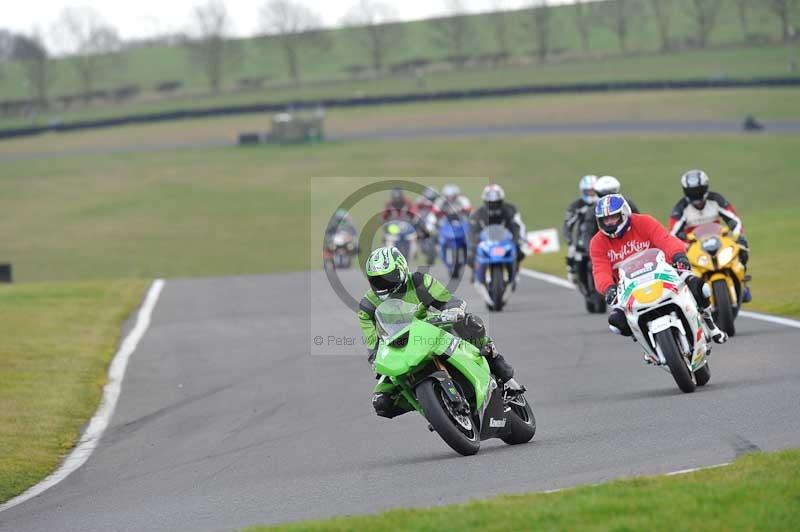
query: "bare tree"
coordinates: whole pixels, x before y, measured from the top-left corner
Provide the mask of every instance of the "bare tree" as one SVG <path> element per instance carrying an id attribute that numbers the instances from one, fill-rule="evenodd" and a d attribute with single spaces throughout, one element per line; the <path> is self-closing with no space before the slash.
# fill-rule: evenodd
<path id="1" fill-rule="evenodd" d="M 747 38 L 749 31 L 749 19 L 748 12 L 752 6 L 753 0 L 735 0 L 736 5 L 737 9 L 737 16 L 739 21 L 743 36 Z"/>
<path id="2" fill-rule="evenodd" d="M 381 71 L 384 67 L 386 59 L 391 49 L 399 45 L 404 37 L 404 26 L 397 23 L 398 19 L 397 14 L 390 5 L 371 0 L 360 0 L 359 4 L 353 8 L 344 20 L 344 25 L 351 27 L 350 34 L 359 46 L 367 53 L 372 69 L 376 72 Z"/>
<path id="3" fill-rule="evenodd" d="M 530 4 L 530 17 L 527 22 L 526 27 L 533 32 L 536 43 L 536 50 L 537 56 L 540 61 L 545 61 L 549 55 L 551 50 L 552 32 L 552 9 L 547 0 L 532 0 Z"/>
<path id="4" fill-rule="evenodd" d="M 497 46 L 497 52 L 502 56 L 506 58 L 509 54 L 510 47 L 509 38 L 510 22 L 508 13 L 504 9 L 503 0 L 491 0 L 492 11 L 487 15 Z"/>
<path id="5" fill-rule="evenodd" d="M 628 38 L 631 30 L 634 24 L 634 20 L 638 13 L 638 4 L 633 0 L 608 0 L 598 5 L 598 20 L 612 31 L 617 38 L 620 49 L 623 54 L 628 53 Z"/>
<path id="6" fill-rule="evenodd" d="M 119 51 L 121 42 L 116 30 L 101 19 L 97 12 L 89 8 L 64 8 L 54 26 L 54 33 L 61 42 L 68 55 L 68 60 L 77 74 L 85 101 L 89 101 L 99 79 L 110 69 L 119 64 L 120 59 L 114 52 Z"/>
<path id="7" fill-rule="evenodd" d="M 261 14 L 262 27 L 268 33 L 275 35 L 284 53 L 290 78 L 295 82 L 299 82 L 301 56 L 304 52 L 312 50 L 321 50 L 328 40 L 322 30 L 322 25 L 319 17 L 312 11 L 303 5 L 289 0 L 271 0 L 262 7 Z"/>
<path id="8" fill-rule="evenodd" d="M 446 0 L 449 16 L 432 20 L 430 26 L 434 33 L 433 40 L 436 45 L 448 50 L 450 59 L 460 66 L 464 64 L 468 57 L 468 50 L 471 27 L 463 0 Z"/>
<path id="9" fill-rule="evenodd" d="M 19 35 L 14 44 L 13 57 L 20 62 L 24 76 L 31 91 L 33 100 L 43 107 L 48 107 L 48 91 L 53 79 L 52 61 L 45 44 L 38 29 L 29 36 Z"/>
<path id="10" fill-rule="evenodd" d="M 690 0 L 687 4 L 689 14 L 691 15 L 695 23 L 696 43 L 698 47 L 703 48 L 707 46 L 710 34 L 716 23 L 717 16 L 720 10 L 721 4 L 721 0 Z"/>
<path id="11" fill-rule="evenodd" d="M 779 19 L 781 24 L 782 38 L 784 43 L 787 43 L 791 41 L 793 34 L 793 29 L 791 25 L 792 13 L 798 6 L 798 0 L 770 0 L 769 6 L 773 12 Z"/>
<path id="12" fill-rule="evenodd" d="M 658 28 L 661 42 L 661 51 L 666 53 L 670 51 L 672 47 L 670 32 L 670 0 L 650 0 L 650 4 L 652 8 Z"/>
<path id="13" fill-rule="evenodd" d="M 238 63 L 241 58 L 241 48 L 238 42 L 229 38 L 231 21 L 224 3 L 220 0 L 209 0 L 205 3 L 194 8 L 193 15 L 193 27 L 187 39 L 187 45 L 191 59 L 202 67 L 210 89 L 214 93 L 218 92 L 225 77 Z"/>
<path id="14" fill-rule="evenodd" d="M 574 21 L 581 40 L 581 46 L 584 53 L 589 53 L 590 49 L 590 36 L 592 21 L 592 12 L 594 8 L 591 4 L 588 6 L 584 0 L 575 0 L 573 8 Z"/>

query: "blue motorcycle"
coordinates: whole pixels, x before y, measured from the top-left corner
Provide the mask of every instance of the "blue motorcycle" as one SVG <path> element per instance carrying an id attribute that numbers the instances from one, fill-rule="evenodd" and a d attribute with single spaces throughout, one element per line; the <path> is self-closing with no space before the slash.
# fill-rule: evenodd
<path id="1" fill-rule="evenodd" d="M 517 248 L 511 232 L 502 225 L 489 225 L 480 233 L 480 240 L 477 246 L 476 253 L 475 285 L 478 291 L 483 297 L 489 310 L 500 311 L 506 303 L 510 292 L 515 288 L 517 272 Z"/>
<path id="2" fill-rule="evenodd" d="M 459 278 L 463 268 L 466 263 L 467 247 L 467 236 L 468 224 L 467 220 L 457 216 L 448 216 L 443 219 L 439 227 L 438 237 L 439 253 L 440 259 L 447 268 L 452 278 Z"/>

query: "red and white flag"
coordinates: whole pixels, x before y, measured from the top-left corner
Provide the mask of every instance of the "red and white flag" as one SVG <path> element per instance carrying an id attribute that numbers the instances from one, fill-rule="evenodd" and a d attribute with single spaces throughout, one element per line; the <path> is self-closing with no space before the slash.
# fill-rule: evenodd
<path id="1" fill-rule="evenodd" d="M 554 228 L 544 229 L 545 230 L 531 231 L 527 233 L 527 248 L 525 251 L 527 255 L 545 253 L 559 252 L 559 238 L 557 229 Z"/>

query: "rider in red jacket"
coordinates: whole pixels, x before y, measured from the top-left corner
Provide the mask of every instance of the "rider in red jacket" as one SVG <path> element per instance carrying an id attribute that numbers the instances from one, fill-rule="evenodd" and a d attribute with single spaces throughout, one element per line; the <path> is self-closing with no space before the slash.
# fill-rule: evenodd
<path id="1" fill-rule="evenodd" d="M 592 260 L 594 281 L 597 291 L 604 295 L 609 306 L 616 300 L 617 292 L 616 284 L 618 280 L 614 267 L 629 257 L 641 251 L 651 248 L 660 249 L 681 274 L 702 311 L 712 339 L 717 343 L 724 343 L 728 336 L 716 326 L 708 309 L 710 301 L 704 290 L 704 281 L 691 273 L 691 267 L 685 252 L 685 245 L 681 240 L 669 234 L 657 220 L 648 215 L 632 214 L 629 204 L 621 195 L 613 194 L 602 198 L 594 205 L 599 230 L 590 243 L 590 255 Z M 612 330 L 624 336 L 631 336 L 632 332 L 622 309 L 616 306 L 610 314 L 608 320 Z"/>

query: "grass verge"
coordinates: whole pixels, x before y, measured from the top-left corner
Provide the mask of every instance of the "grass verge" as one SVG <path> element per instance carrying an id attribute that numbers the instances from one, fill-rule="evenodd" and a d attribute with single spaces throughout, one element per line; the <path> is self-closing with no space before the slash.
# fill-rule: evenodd
<path id="1" fill-rule="evenodd" d="M 147 285 L 145 280 L 122 280 L 109 282 L 45 283 L 0 287 L 0 367 L 4 368 L 0 374 L 0 501 L 4 501 L 22 492 L 49 474 L 75 444 L 83 426 L 97 408 L 108 365 L 115 351 L 120 334 L 120 325 L 138 304 Z"/>
<path id="2" fill-rule="evenodd" d="M 800 466 L 800 449 L 774 453 L 756 453 L 741 457 L 729 466 L 705 470 L 678 476 L 643 477 L 584 487 L 548 494 L 509 495 L 457 505 L 426 509 L 400 509 L 369 516 L 343 517 L 320 521 L 310 521 L 275 527 L 251 527 L 246 532 L 287 531 L 353 531 L 390 530 L 417 531 L 440 530 L 656 530 L 671 531 L 676 529 L 715 531 L 740 530 L 793 530 L 800 519 L 800 482 L 796 479 Z"/>

